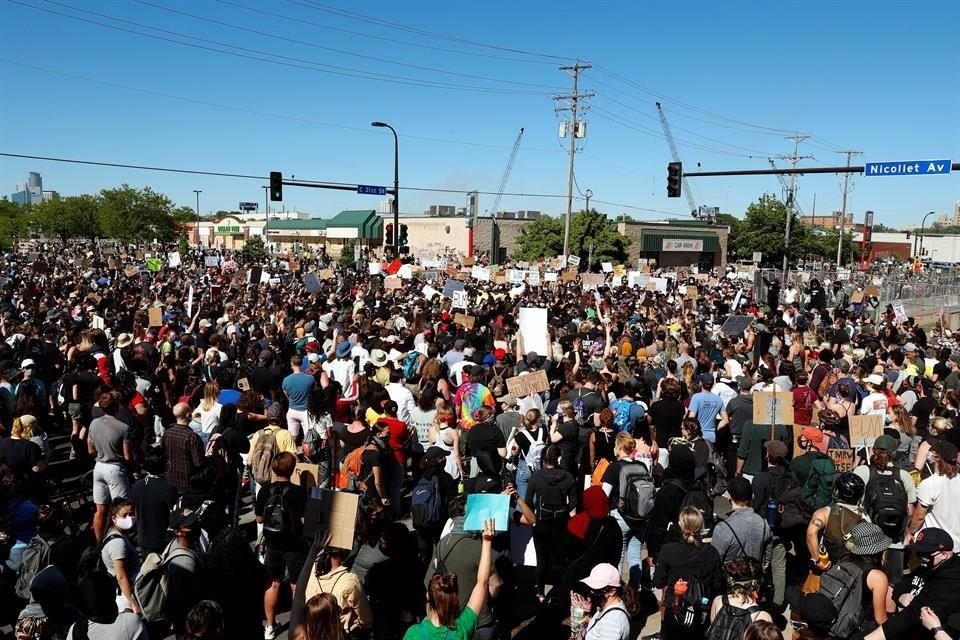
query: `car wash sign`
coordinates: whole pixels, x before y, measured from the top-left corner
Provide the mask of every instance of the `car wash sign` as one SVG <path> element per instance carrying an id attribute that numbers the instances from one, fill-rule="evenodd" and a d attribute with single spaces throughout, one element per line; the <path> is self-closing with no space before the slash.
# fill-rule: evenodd
<path id="1" fill-rule="evenodd" d="M 951 160 L 947 159 L 934 160 L 902 161 L 865 163 L 864 176 L 890 176 L 913 175 L 942 175 L 951 173 Z"/>
<path id="2" fill-rule="evenodd" d="M 703 252 L 703 239 L 664 239 L 662 242 L 662 251 L 667 252 Z"/>

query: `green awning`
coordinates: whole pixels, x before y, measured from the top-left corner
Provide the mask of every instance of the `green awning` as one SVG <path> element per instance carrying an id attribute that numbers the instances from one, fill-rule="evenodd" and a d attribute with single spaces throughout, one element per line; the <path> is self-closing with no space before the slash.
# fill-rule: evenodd
<path id="1" fill-rule="evenodd" d="M 643 230 L 641 240 L 641 250 L 644 252 L 661 252 L 663 249 L 663 240 L 703 240 L 703 252 L 719 252 L 719 243 L 718 236 L 714 234 L 691 232 L 667 232 L 651 231 Z"/>

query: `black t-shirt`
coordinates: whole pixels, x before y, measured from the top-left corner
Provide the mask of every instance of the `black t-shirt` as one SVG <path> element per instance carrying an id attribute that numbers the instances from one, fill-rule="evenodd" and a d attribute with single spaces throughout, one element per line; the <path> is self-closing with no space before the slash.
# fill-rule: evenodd
<path id="1" fill-rule="evenodd" d="M 554 444 L 560 449 L 560 467 L 565 470 L 574 474 L 578 463 L 577 452 L 579 441 L 580 428 L 576 421 L 560 422 L 557 427 L 557 432 L 563 437 L 560 441 Z"/>
<path id="2" fill-rule="evenodd" d="M 943 382 L 950 373 L 951 369 L 949 363 L 943 362 L 939 362 L 935 364 L 932 370 L 933 374 L 938 375 L 938 381 Z"/>
<path id="3" fill-rule="evenodd" d="M 57 380 L 60 374 L 58 370 L 58 365 L 62 362 L 62 357 L 61 353 L 56 345 L 50 342 L 44 341 L 41 348 L 43 363 L 43 375 L 42 379 L 46 382 L 51 383 Z"/>
<path id="4" fill-rule="evenodd" d="M 138 544 L 142 548 L 154 550 L 163 548 L 169 540 L 168 530 L 170 510 L 177 497 L 176 488 L 169 484 L 163 477 L 153 476 L 148 476 L 135 482 L 131 490 L 131 500 L 135 506 L 137 515 Z"/>
<path id="5" fill-rule="evenodd" d="M 585 418 L 592 419 L 593 414 L 601 412 L 600 411 L 607 406 L 602 397 L 594 390 L 583 387 L 577 389 L 571 390 L 568 394 L 567 398 L 572 404 L 578 399 L 582 400 L 586 413 Z"/>
<path id="6" fill-rule="evenodd" d="M 930 417 L 937 406 L 937 402 L 929 396 L 925 396 L 918 399 L 914 405 L 911 414 L 917 418 L 916 425 L 917 429 L 922 433 L 929 427 Z"/>
<path id="7" fill-rule="evenodd" d="M 507 447 L 503 434 L 494 421 L 487 421 L 473 426 L 467 434 L 467 448 L 471 456 L 477 457 L 481 471 L 487 474 L 499 474 L 502 465 L 502 461 L 497 449 Z"/>
<path id="8" fill-rule="evenodd" d="M 252 371 L 248 377 L 251 389 L 260 394 L 269 397 L 279 386 L 272 370 L 267 368 L 257 367 Z"/>
<path id="9" fill-rule="evenodd" d="M 0 441 L 0 463 L 5 463 L 16 476 L 25 477 L 32 473 L 33 467 L 37 465 L 42 458 L 42 451 L 38 445 L 29 440 L 17 439 L 9 437 Z"/>
<path id="10" fill-rule="evenodd" d="M 81 404 L 89 407 L 93 405 L 95 401 L 95 394 L 102 381 L 98 375 L 92 371 L 81 371 L 76 375 L 77 393 L 76 401 Z"/>
<path id="11" fill-rule="evenodd" d="M 278 481 L 264 487 L 259 491 L 255 505 L 255 516 L 262 517 L 270 497 L 276 492 L 285 490 L 285 497 L 286 508 L 290 509 L 292 521 L 296 526 L 296 531 L 281 534 L 265 532 L 266 545 L 273 550 L 282 551 L 297 551 L 303 548 L 300 531 L 307 501 L 307 495 L 303 488 L 286 481 Z"/>
<path id="12" fill-rule="evenodd" d="M 653 403 L 650 408 L 649 413 L 656 432 L 656 440 L 659 447 L 667 447 L 671 438 L 681 436 L 681 425 L 687 410 L 681 401 L 674 399 L 665 398 Z"/>

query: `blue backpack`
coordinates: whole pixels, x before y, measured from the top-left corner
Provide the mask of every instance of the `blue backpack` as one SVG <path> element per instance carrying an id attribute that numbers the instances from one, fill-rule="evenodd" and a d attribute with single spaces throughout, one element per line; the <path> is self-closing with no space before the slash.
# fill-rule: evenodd
<path id="1" fill-rule="evenodd" d="M 419 363 L 420 353 L 416 351 L 411 351 L 405 356 L 402 365 L 403 374 L 405 379 L 408 383 L 416 381 L 415 380 Z"/>
<path id="2" fill-rule="evenodd" d="M 617 399 L 611 404 L 610 408 L 614 415 L 614 424 L 619 432 L 632 432 L 633 425 L 630 418 L 631 410 L 634 403 L 625 399 Z"/>
<path id="3" fill-rule="evenodd" d="M 412 521 L 414 528 L 419 529 L 443 525 L 446 519 L 446 511 L 440 494 L 439 483 L 435 474 L 431 479 L 421 478 L 414 487 L 411 498 L 411 509 Z"/>

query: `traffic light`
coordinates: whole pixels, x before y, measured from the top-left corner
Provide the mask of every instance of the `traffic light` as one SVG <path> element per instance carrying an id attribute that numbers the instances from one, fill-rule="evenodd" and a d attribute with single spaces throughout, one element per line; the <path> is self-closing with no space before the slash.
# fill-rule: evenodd
<path id="1" fill-rule="evenodd" d="M 667 191 L 668 197 L 675 198 L 681 196 L 682 166 L 682 162 L 670 162 L 668 166 Z"/>
<path id="2" fill-rule="evenodd" d="M 394 229 L 393 224 L 386 224 L 385 231 L 384 246 L 392 246 L 394 243 Z"/>
<path id="3" fill-rule="evenodd" d="M 408 226 L 405 224 L 399 224 L 399 234 L 397 244 L 401 246 L 405 246 L 409 244 L 408 235 Z"/>
<path id="4" fill-rule="evenodd" d="M 275 202 L 282 201 L 283 194 L 282 191 L 282 172 L 270 172 L 270 200 Z"/>

